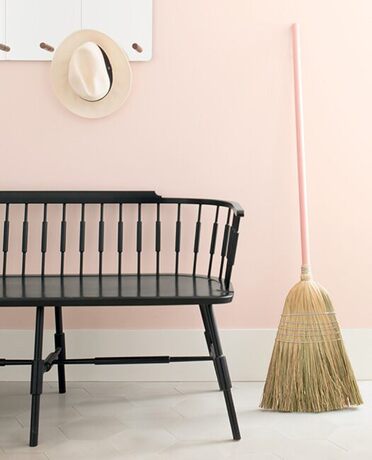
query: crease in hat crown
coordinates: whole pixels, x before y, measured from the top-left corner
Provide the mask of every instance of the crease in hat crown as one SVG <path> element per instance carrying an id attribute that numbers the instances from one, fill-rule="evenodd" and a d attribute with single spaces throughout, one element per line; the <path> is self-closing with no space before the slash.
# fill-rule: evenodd
<path id="1" fill-rule="evenodd" d="M 69 63 L 68 76 L 69 83 L 74 92 L 84 99 L 91 102 L 100 100 L 107 95 L 110 90 L 111 82 L 102 50 L 96 43 L 89 41 L 84 43 L 75 50 L 72 55 Z"/>

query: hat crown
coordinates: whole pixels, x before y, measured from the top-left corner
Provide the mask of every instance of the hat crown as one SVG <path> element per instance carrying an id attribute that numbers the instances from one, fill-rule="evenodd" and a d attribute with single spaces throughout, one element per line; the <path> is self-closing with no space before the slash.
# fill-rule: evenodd
<path id="1" fill-rule="evenodd" d="M 104 98 L 110 90 L 111 84 L 110 76 L 107 69 L 105 59 L 101 48 L 94 42 L 89 41 L 84 43 L 74 50 L 69 63 L 68 72 L 68 81 L 73 91 L 80 97 L 85 100 L 93 102 Z"/>

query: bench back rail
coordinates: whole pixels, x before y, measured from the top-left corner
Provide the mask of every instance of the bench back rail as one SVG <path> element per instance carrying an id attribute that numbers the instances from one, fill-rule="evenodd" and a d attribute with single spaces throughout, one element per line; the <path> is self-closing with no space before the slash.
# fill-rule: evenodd
<path id="1" fill-rule="evenodd" d="M 166 207 L 173 206 L 175 210 L 174 220 L 171 224 L 173 236 L 173 266 L 174 274 L 179 275 L 181 256 L 187 251 L 192 252 L 192 265 L 189 272 L 193 275 L 202 274 L 209 277 L 216 276 L 229 287 L 238 241 L 240 219 L 243 215 L 243 211 L 237 203 L 219 200 L 186 198 L 163 198 L 154 192 L 88 191 L 0 191 L 0 203 L 4 208 L 2 260 L 2 276 L 8 275 L 8 261 L 9 243 L 12 236 L 11 210 L 14 205 L 21 205 L 21 218 L 16 219 L 15 225 L 21 226 L 17 234 L 21 238 L 20 251 L 21 262 L 19 275 L 25 276 L 27 272 L 27 263 L 30 244 L 29 212 L 31 205 L 38 205 L 42 207 L 39 225 L 40 249 L 40 273 L 34 273 L 42 276 L 46 274 L 49 231 L 48 225 L 48 212 L 52 204 L 59 207 L 59 273 L 62 277 L 66 272 L 68 222 L 69 208 L 74 205 L 79 207 L 79 220 L 76 250 L 80 254 L 77 273 L 82 277 L 86 272 L 85 261 L 87 234 L 87 207 L 92 204 L 99 206 L 99 214 L 96 222 L 98 262 L 96 273 L 102 276 L 105 272 L 104 267 L 105 242 L 108 238 L 115 239 L 116 265 L 115 271 L 119 276 L 125 274 L 125 259 L 124 255 L 126 251 L 124 233 L 127 228 L 132 230 L 136 256 L 135 270 L 138 275 L 143 274 L 144 237 L 149 230 L 149 222 L 144 223 L 145 204 L 154 207 L 154 219 L 151 230 L 155 239 L 151 255 L 154 259 L 154 272 L 158 275 L 162 274 L 161 265 L 164 219 L 169 219 L 169 213 L 164 212 Z M 184 211 L 191 207 L 195 208 L 195 220 L 192 231 L 193 240 L 188 249 L 183 241 L 185 223 Z M 200 253 L 202 232 L 209 240 L 206 269 L 201 274 L 198 264 Z M 115 219 L 114 226 L 110 225 L 110 232 L 107 236 L 106 209 L 110 207 L 109 219 Z M 207 211 L 213 215 L 212 220 L 202 229 L 203 215 Z M 131 212 L 127 212 L 129 205 L 135 208 L 135 215 Z M 127 218 L 134 220 L 128 226 Z M 165 236 L 169 240 L 169 231 Z"/>

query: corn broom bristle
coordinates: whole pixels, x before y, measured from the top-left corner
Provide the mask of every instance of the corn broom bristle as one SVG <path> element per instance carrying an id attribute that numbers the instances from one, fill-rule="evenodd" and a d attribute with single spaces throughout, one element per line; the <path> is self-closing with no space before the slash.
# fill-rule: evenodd
<path id="1" fill-rule="evenodd" d="M 318 412 L 329 411 L 359 405 L 363 403 L 354 374 L 343 343 L 340 330 L 330 298 L 326 290 L 312 280 L 305 278 L 294 286 L 287 296 L 276 339 L 260 406 L 262 408 L 290 412 Z"/>

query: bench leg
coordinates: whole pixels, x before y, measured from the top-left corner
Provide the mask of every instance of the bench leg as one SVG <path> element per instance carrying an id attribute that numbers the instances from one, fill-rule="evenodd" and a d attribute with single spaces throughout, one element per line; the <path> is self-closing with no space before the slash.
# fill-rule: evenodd
<path id="1" fill-rule="evenodd" d="M 57 350 L 60 346 L 61 350 L 59 357 L 63 361 L 66 357 L 65 341 L 65 337 L 63 329 L 62 306 L 55 306 L 55 333 L 54 337 L 55 343 L 55 347 Z M 65 368 L 65 364 L 58 364 L 58 379 L 59 393 L 65 393 L 66 391 Z"/>
<path id="2" fill-rule="evenodd" d="M 227 364 L 226 358 L 223 354 L 222 348 L 216 323 L 214 316 L 212 305 L 201 305 L 200 307 L 208 338 L 210 342 L 210 352 L 214 362 L 218 381 L 221 389 L 223 391 L 228 414 L 234 441 L 241 439 L 236 413 L 231 391 L 232 386 Z"/>
<path id="3" fill-rule="evenodd" d="M 204 305 L 200 305 L 200 311 L 202 318 L 205 332 L 204 333 L 208 349 L 210 355 L 213 359 L 213 362 L 219 387 L 219 388 L 222 392 L 223 388 L 222 381 L 221 381 L 216 362 L 213 347 L 210 331 L 209 319 Z"/>
<path id="4" fill-rule="evenodd" d="M 36 310 L 35 340 L 34 349 L 34 357 L 31 370 L 31 387 L 30 391 L 32 396 L 30 432 L 30 439 L 29 443 L 31 447 L 37 446 L 38 442 L 39 421 L 40 401 L 40 395 L 42 394 L 44 363 L 42 356 L 43 338 L 44 316 L 44 307 L 39 306 Z"/>

